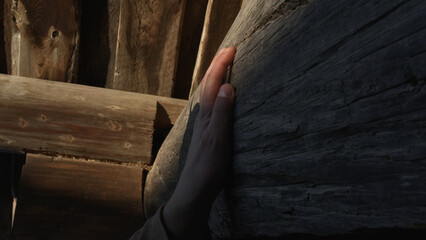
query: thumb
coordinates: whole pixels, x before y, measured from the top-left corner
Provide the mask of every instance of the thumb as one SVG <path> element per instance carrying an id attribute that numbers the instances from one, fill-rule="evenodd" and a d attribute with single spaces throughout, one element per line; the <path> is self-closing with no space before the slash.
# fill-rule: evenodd
<path id="1" fill-rule="evenodd" d="M 225 84 L 220 87 L 217 97 L 216 97 L 211 117 L 210 122 L 210 127 L 216 129 L 219 133 L 226 134 L 226 131 L 231 131 L 233 122 L 233 113 L 235 101 L 235 95 L 234 88 L 229 84 Z"/>

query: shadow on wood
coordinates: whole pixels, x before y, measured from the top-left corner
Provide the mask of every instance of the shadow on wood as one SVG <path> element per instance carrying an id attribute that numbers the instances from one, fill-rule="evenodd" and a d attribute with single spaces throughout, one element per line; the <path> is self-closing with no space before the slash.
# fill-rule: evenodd
<path id="1" fill-rule="evenodd" d="M 245 2 L 222 46 L 237 46 L 237 54 L 234 61 L 232 82 L 237 94 L 235 111 L 233 177 L 215 203 L 211 214 L 210 225 L 214 236 L 221 238 L 279 237 L 292 233 L 323 235 L 347 234 L 362 229 L 383 229 L 393 227 L 412 229 L 424 229 L 426 225 L 426 104 L 426 67 L 426 30 L 426 2 L 421 0 L 363 1 L 253 1 Z M 180 167 L 184 164 L 193 126 L 192 118 L 196 115 L 199 95 L 197 90 L 160 150 L 146 183 L 144 206 L 148 215 L 169 198 L 177 181 Z M 173 169 L 169 173 L 162 169 Z"/>

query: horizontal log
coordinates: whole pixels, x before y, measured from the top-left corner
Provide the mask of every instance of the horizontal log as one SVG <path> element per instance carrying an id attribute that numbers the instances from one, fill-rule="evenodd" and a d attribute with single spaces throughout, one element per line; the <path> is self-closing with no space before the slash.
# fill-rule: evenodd
<path id="1" fill-rule="evenodd" d="M 27 154 L 26 163 L 23 167 L 20 182 L 18 200 L 14 228 L 15 239 L 127 239 L 143 224 L 144 220 L 142 209 L 142 168 L 137 166 L 127 164 L 123 165 L 79 159 L 62 158 L 31 154 Z"/>
<path id="2" fill-rule="evenodd" d="M 70 156 L 117 161 L 151 163 L 154 124 L 160 127 L 172 124 L 179 115 L 187 101 L 168 98 L 72 84 L 4 75 L 0 75 L 0 138 L 0 149 L 31 152 L 40 152 L 48 154 L 58 154 Z"/>

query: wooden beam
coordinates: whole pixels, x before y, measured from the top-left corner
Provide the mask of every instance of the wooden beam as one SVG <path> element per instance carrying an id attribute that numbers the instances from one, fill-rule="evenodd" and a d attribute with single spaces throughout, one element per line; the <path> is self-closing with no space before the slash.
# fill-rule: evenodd
<path id="1" fill-rule="evenodd" d="M 190 97 L 197 88 L 217 51 L 219 47 L 236 17 L 241 7 L 242 0 L 209 0 L 204 20 L 204 25 L 200 43 L 199 44 L 198 53 L 192 77 L 192 84 L 189 96 Z"/>
<path id="2" fill-rule="evenodd" d="M 15 239 L 128 239 L 144 222 L 142 203 L 142 183 L 143 179 L 141 167 L 127 164 L 123 165 L 79 159 L 61 158 L 28 154 L 26 162 L 22 170 L 14 228 Z"/>
<path id="3" fill-rule="evenodd" d="M 121 0 L 120 15 L 115 62 L 114 78 L 112 82 L 108 80 L 106 87 L 114 89 L 171 97 L 173 89 L 175 75 L 177 66 L 181 27 L 185 8 L 186 0 L 178 1 L 174 0 L 152 1 Z"/>
<path id="4" fill-rule="evenodd" d="M 426 229 L 426 89 L 425 85 L 426 73 L 426 1 L 385 0 L 299 1 L 281 0 L 277 1 L 249 0 L 244 5 L 221 46 L 237 46 L 237 53 L 234 61 L 232 81 L 237 93 L 234 115 L 234 153 L 232 165 L 232 177 L 224 192 L 216 201 L 211 212 L 210 227 L 216 237 L 225 239 L 268 238 L 288 239 L 288 233 L 298 233 L 296 238 L 317 239 L 306 234 L 326 235 L 346 234 L 335 239 L 358 239 L 347 236 L 357 231 L 397 228 L 414 229 Z M 162 146 L 146 181 L 144 207 L 151 212 L 171 196 L 179 176 L 178 170 L 187 157 L 199 96 L 197 91 Z"/>
<path id="5" fill-rule="evenodd" d="M 76 82 L 77 59 L 79 40 L 80 6 L 80 0 L 6 0 L 5 15 L 6 50 L 8 53 L 8 61 L 9 73 L 13 75 L 69 82 Z"/>
<path id="6" fill-rule="evenodd" d="M 79 85 L 4 75 L 0 75 L 0 138 L 0 148 L 11 150 L 23 150 L 29 152 L 41 152 L 51 154 L 59 154 L 96 159 L 112 160 L 117 161 L 151 163 L 152 139 L 155 121 L 160 125 L 169 125 L 174 123 L 187 101 L 168 98 Z M 157 114 L 157 108 L 161 110 Z"/>

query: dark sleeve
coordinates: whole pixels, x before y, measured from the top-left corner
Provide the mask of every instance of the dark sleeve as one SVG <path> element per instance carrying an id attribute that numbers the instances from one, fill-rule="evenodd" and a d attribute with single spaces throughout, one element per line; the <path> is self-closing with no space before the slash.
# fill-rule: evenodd
<path id="1" fill-rule="evenodd" d="M 143 240 L 169 240 L 164 223 L 162 218 L 164 205 L 163 204 L 157 211 L 154 216 L 153 216 L 145 223 L 143 227 L 133 234 L 129 240 Z"/>

